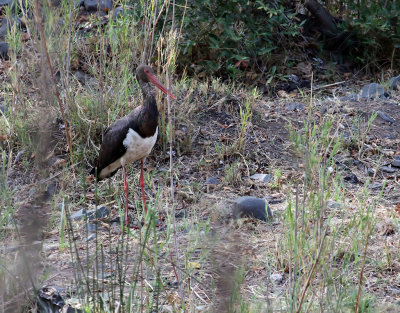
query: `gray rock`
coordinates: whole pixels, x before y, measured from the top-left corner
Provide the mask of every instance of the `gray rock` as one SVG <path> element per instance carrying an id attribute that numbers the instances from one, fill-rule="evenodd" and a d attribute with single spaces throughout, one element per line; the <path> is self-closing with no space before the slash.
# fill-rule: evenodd
<path id="1" fill-rule="evenodd" d="M 381 169 L 380 170 L 383 172 L 390 173 L 394 173 L 395 171 L 396 170 L 391 167 L 387 166 L 383 166 L 379 168 Z"/>
<path id="2" fill-rule="evenodd" d="M 351 94 L 349 95 L 340 97 L 339 100 L 342 101 L 358 101 L 360 98 L 361 97 L 357 94 Z"/>
<path id="3" fill-rule="evenodd" d="M 272 274 L 270 277 L 272 281 L 276 284 L 281 284 L 283 281 L 283 275 L 279 273 L 274 273 L 276 274 Z"/>
<path id="4" fill-rule="evenodd" d="M 95 222 L 93 223 L 89 223 L 86 225 L 87 229 L 87 232 L 90 233 L 94 233 L 102 231 L 106 231 L 108 230 L 104 227 L 100 226 Z"/>
<path id="5" fill-rule="evenodd" d="M 87 11 L 97 11 L 98 9 L 98 0 L 84 0 L 84 6 Z"/>
<path id="6" fill-rule="evenodd" d="M 0 33 L 0 40 L 4 40 L 9 30 L 10 29 L 8 24 L 7 19 L 6 20 L 5 18 L 1 20 Z"/>
<path id="7" fill-rule="evenodd" d="M 394 119 L 389 116 L 385 113 L 380 111 L 375 112 L 377 113 L 377 115 L 385 121 L 390 123 L 394 123 L 395 121 Z"/>
<path id="8" fill-rule="evenodd" d="M 90 241 L 96 238 L 97 237 L 96 233 L 92 233 L 87 237 L 87 241 Z"/>
<path id="9" fill-rule="evenodd" d="M 0 58 L 6 60 L 10 59 L 9 58 L 8 52 L 9 48 L 9 46 L 7 42 L 0 42 Z"/>
<path id="10" fill-rule="evenodd" d="M 260 174 L 256 173 L 258 174 L 254 174 L 249 178 L 256 180 L 267 183 L 271 181 L 273 178 L 273 176 L 269 174 Z"/>
<path id="11" fill-rule="evenodd" d="M 106 207 L 104 206 L 102 206 L 98 208 L 96 209 L 98 210 L 94 209 L 87 212 L 87 216 L 89 221 L 93 221 L 92 220 L 106 217 L 110 214 L 110 210 Z"/>
<path id="12" fill-rule="evenodd" d="M 107 207 L 103 206 L 98 208 L 96 209 L 98 210 L 94 209 L 89 211 L 87 211 L 84 209 L 82 209 L 76 212 L 70 216 L 71 219 L 76 220 L 80 220 L 84 218 L 85 217 L 87 217 L 89 221 L 100 218 L 103 218 L 109 215 L 110 213 L 109 209 Z"/>
<path id="13" fill-rule="evenodd" d="M 205 183 L 205 184 L 210 185 L 218 185 L 219 183 L 220 182 L 218 178 L 214 177 L 211 177 L 207 179 Z"/>
<path id="14" fill-rule="evenodd" d="M 77 71 L 73 73 L 73 75 L 80 83 L 85 84 L 90 84 L 95 82 L 96 80 L 94 77 L 82 71 L 78 70 Z"/>
<path id="15" fill-rule="evenodd" d="M 175 212 L 175 217 L 178 218 L 182 218 L 186 217 L 186 210 L 182 209 Z"/>
<path id="16" fill-rule="evenodd" d="M 384 186 L 383 185 L 382 183 L 374 182 L 370 184 L 369 183 L 368 188 L 373 189 L 380 189 Z"/>
<path id="17" fill-rule="evenodd" d="M 387 289 L 392 292 L 392 293 L 397 295 L 400 294 L 400 289 L 399 289 L 395 287 L 388 286 Z"/>
<path id="18" fill-rule="evenodd" d="M 394 167 L 400 168 L 400 159 L 396 159 L 390 164 Z"/>
<path id="19" fill-rule="evenodd" d="M 276 197 L 269 195 L 265 196 L 264 198 L 270 205 L 277 204 L 281 203 L 285 201 L 285 197 Z"/>
<path id="20" fill-rule="evenodd" d="M 385 98 L 389 97 L 389 95 L 380 84 L 375 83 L 371 83 L 371 84 L 364 86 L 361 92 L 361 97 L 365 99 L 380 98 Z"/>
<path id="21" fill-rule="evenodd" d="M 62 1 L 63 0 L 51 0 L 50 2 L 52 6 L 56 7 L 60 6 L 60 5 Z"/>
<path id="22" fill-rule="evenodd" d="M 113 1 L 111 0 L 100 0 L 100 9 L 103 11 L 111 11 L 113 7 Z"/>
<path id="23" fill-rule="evenodd" d="M 85 216 L 86 218 L 87 213 L 86 209 L 81 209 L 70 216 L 70 219 L 75 220 L 79 220 L 84 218 Z"/>
<path id="24" fill-rule="evenodd" d="M 371 168 L 368 168 L 367 172 L 368 176 L 370 176 L 371 177 L 375 175 L 375 170 Z"/>
<path id="25" fill-rule="evenodd" d="M 15 0 L 0 0 L 0 7 L 7 6 L 13 3 Z"/>
<path id="26" fill-rule="evenodd" d="M 330 209 L 339 209 L 341 208 L 341 204 L 333 200 L 328 200 L 327 203 L 327 208 Z"/>
<path id="27" fill-rule="evenodd" d="M 265 200 L 259 198 L 248 196 L 244 196 L 235 200 L 233 206 L 232 211 L 234 219 L 245 217 L 251 217 L 265 221 L 272 218 L 272 213 Z"/>
<path id="28" fill-rule="evenodd" d="M 48 251 L 54 251 L 59 249 L 60 245 L 59 243 L 54 243 L 52 244 L 44 244 L 42 249 L 47 252 Z"/>
<path id="29" fill-rule="evenodd" d="M 293 111 L 301 111 L 305 108 L 304 107 L 302 103 L 299 103 L 291 102 L 288 107 L 288 110 Z"/>
<path id="30" fill-rule="evenodd" d="M 5 41 L 7 35 L 9 31 L 10 31 L 13 24 L 13 23 L 17 23 L 15 24 L 20 27 L 21 21 L 19 17 L 11 16 L 11 18 L 5 18 L 1 19 L 0 36 L 0 41 Z"/>
<path id="31" fill-rule="evenodd" d="M 86 10 L 89 11 L 97 11 L 98 9 L 101 11 L 109 11 L 112 9 L 113 5 L 112 0 L 84 0 L 84 5 Z"/>
<path id="32" fill-rule="evenodd" d="M 6 113 L 8 111 L 9 107 L 7 103 L 3 102 L 1 102 L 0 105 L 0 111 L 4 113 Z"/>
<path id="33" fill-rule="evenodd" d="M 98 227 L 99 226 L 95 223 L 89 223 L 85 226 L 87 227 L 87 232 L 89 233 L 93 233 L 97 231 Z"/>
<path id="34" fill-rule="evenodd" d="M 119 7 L 115 8 L 113 12 L 113 17 L 111 17 L 115 20 L 123 16 L 124 15 L 124 11 L 122 7 Z"/>
<path id="35" fill-rule="evenodd" d="M 397 76 L 392 78 L 391 77 L 390 82 L 391 88 L 394 90 L 400 90 L 400 75 Z"/>

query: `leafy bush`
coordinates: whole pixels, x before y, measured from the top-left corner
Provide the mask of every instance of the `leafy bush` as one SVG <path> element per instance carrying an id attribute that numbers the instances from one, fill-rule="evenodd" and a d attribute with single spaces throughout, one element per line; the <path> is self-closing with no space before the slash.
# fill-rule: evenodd
<path id="1" fill-rule="evenodd" d="M 353 59 L 362 65 L 369 64 L 375 66 L 391 63 L 392 68 L 400 59 L 396 50 L 400 48 L 400 26 L 398 17 L 400 8 L 400 1 L 396 0 L 381 1 L 377 0 L 367 1 L 363 0 L 355 1 L 331 1 L 325 0 L 323 2 L 334 15 L 339 16 L 348 22 L 341 25 L 344 30 L 353 34 L 352 38 L 353 44 L 349 52 Z"/>
<path id="2" fill-rule="evenodd" d="M 266 2 L 261 0 L 253 1 L 244 0 L 214 1 L 192 0 L 187 2 L 187 9 L 182 8 L 176 13 L 182 17 L 185 13 L 180 50 L 179 65 L 189 71 L 212 73 L 224 76 L 229 75 L 234 76 L 246 68 L 257 69 L 257 72 L 264 71 L 269 68 L 271 53 L 289 45 L 289 39 L 299 33 L 299 26 L 291 21 L 295 13 L 283 5 L 284 1 L 279 0 Z M 185 1 L 180 0 L 178 5 L 185 6 Z"/>

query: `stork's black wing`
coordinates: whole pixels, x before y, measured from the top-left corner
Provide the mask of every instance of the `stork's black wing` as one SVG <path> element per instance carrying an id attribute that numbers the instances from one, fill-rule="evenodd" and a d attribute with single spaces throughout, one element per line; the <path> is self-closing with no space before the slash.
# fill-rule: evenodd
<path id="1" fill-rule="evenodd" d="M 136 131 L 137 127 L 135 121 L 130 118 L 130 114 L 114 122 L 111 126 L 107 128 L 104 134 L 98 158 L 93 169 L 92 168 L 91 174 L 97 174 L 97 178 L 99 181 L 99 175 L 102 169 L 106 167 L 116 161 L 124 155 L 126 151 L 126 147 L 124 146 L 123 142 L 130 128 Z M 116 171 L 108 175 L 110 176 L 114 175 Z"/>

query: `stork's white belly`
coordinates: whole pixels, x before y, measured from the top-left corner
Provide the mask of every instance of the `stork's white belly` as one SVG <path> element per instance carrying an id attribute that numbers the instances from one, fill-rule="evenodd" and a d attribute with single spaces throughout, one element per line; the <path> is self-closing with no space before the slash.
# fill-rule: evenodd
<path id="1" fill-rule="evenodd" d="M 158 134 L 158 126 L 153 136 L 145 138 L 142 138 L 137 132 L 130 128 L 126 137 L 123 142 L 123 143 L 127 150 L 121 159 L 121 165 L 131 163 L 135 161 L 140 160 L 148 156 L 156 142 Z"/>
<path id="2" fill-rule="evenodd" d="M 143 138 L 135 131 L 133 129 L 129 129 L 126 137 L 123 142 L 123 143 L 127 150 L 123 156 L 106 167 L 102 169 L 99 176 L 101 180 L 102 179 L 108 176 L 122 166 L 135 161 L 143 159 L 149 155 L 157 139 L 158 133 L 158 126 L 155 133 L 152 137 Z"/>

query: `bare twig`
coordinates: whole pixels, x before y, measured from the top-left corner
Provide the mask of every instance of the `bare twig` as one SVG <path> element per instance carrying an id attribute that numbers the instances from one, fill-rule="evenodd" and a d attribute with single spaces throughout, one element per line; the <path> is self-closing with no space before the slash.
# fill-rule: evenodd
<path id="1" fill-rule="evenodd" d="M 303 303 L 306 292 L 307 291 L 314 273 L 317 265 L 319 261 L 320 255 L 323 248 L 324 238 L 325 240 L 326 234 L 326 228 L 325 231 L 322 236 L 321 241 L 317 254 L 316 258 L 308 277 L 305 285 L 302 292 L 300 299 L 299 306 L 296 312 L 298 313 L 301 312 L 301 308 Z"/>
<path id="2" fill-rule="evenodd" d="M 69 130 L 64 110 L 62 101 L 57 87 L 57 83 L 55 78 L 53 69 L 49 55 L 46 42 L 45 35 L 40 14 L 39 5 L 38 0 L 35 0 L 34 4 L 35 8 L 35 13 L 38 26 L 40 32 L 42 47 L 45 54 L 50 73 L 51 78 L 54 85 L 55 94 L 57 98 L 62 116 L 63 122 L 65 126 L 66 138 L 68 145 L 70 156 L 71 162 L 73 162 L 72 144 L 69 132 Z"/>

